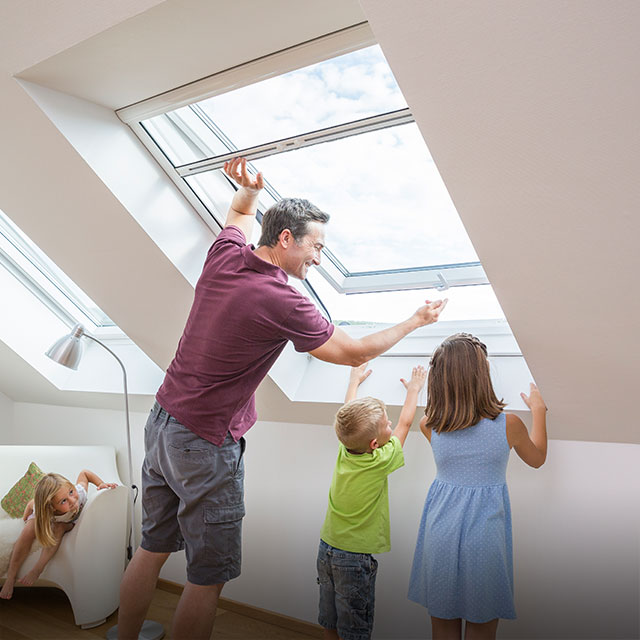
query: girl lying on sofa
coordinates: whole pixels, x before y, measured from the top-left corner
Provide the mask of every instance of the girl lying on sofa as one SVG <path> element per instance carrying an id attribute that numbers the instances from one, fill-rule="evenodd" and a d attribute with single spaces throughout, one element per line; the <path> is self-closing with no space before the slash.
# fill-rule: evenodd
<path id="1" fill-rule="evenodd" d="M 35 582 L 58 549 L 64 534 L 72 529 L 80 514 L 87 500 L 88 483 L 94 484 L 98 490 L 117 487 L 116 483 L 105 483 L 94 473 L 88 470 L 82 470 L 78 476 L 75 485 L 59 474 L 51 473 L 44 475 L 36 486 L 34 498 L 28 502 L 23 515 L 24 527 L 12 550 L 7 577 L 0 593 L 0 599 L 11 599 L 18 571 L 29 554 L 32 544 L 36 538 L 43 547 L 38 561 L 31 571 L 20 579 L 21 585 L 30 586 Z"/>

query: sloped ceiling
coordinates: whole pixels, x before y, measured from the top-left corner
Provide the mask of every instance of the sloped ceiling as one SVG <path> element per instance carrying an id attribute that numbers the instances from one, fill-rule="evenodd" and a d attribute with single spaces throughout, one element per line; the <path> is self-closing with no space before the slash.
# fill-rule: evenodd
<path id="1" fill-rule="evenodd" d="M 635 278 L 640 262 L 635 246 L 640 231 L 638 219 L 639 129 L 636 122 L 640 107 L 638 81 L 640 6 L 634 2 L 603 3 L 599 0 L 575 2 L 440 2 L 365 0 L 361 2 L 305 2 L 283 0 L 267 3 L 270 11 L 249 12 L 257 3 L 237 2 L 217 9 L 216 17 L 201 18 L 214 3 L 180 0 L 161 2 L 80 2 L 54 3 L 43 13 L 36 0 L 1 3 L 0 90 L 5 116 L 0 126 L 5 148 L 0 167 L 0 206 L 20 217 L 20 225 L 160 364 L 166 364 L 179 337 L 192 293 L 190 287 L 136 225 L 126 220 L 126 212 L 10 77 L 17 72 L 33 81 L 117 108 L 269 52 L 368 19 L 392 67 L 499 298 L 528 363 L 550 406 L 551 437 L 556 422 L 575 439 L 639 442 L 633 393 L 640 374 L 637 329 L 640 304 Z M 90 251 L 80 249 L 55 230 L 54 218 L 76 228 L 88 227 L 100 231 Z M 150 337 L 144 320 L 162 295 L 170 295 L 176 306 L 158 320 Z M 114 251 L 112 239 L 99 223 L 107 218 L 127 240 L 124 250 Z M 90 266 L 99 252 L 114 259 L 109 275 Z M 135 272 L 137 278 L 124 292 L 113 285 L 113 280 Z M 172 35 L 160 58 L 158 33 Z"/>
<path id="2" fill-rule="evenodd" d="M 529 366 L 550 408 L 550 434 L 554 424 L 572 425 L 572 431 L 584 439 L 640 442 L 635 395 L 640 377 L 639 295 L 640 181 L 640 84 L 637 77 L 640 58 L 640 4 L 633 2 L 604 3 L 598 0 L 571 2 L 491 1 L 419 2 L 388 3 L 383 0 L 362 0 L 363 8 L 413 112 L 500 301 Z"/>
<path id="3" fill-rule="evenodd" d="M 202 0 L 169 0 L 154 7 L 27 69 L 22 70 L 20 77 L 115 109 L 120 108 L 246 62 L 364 21 L 364 16 L 357 0 L 326 0 L 322 1 L 274 0 L 259 2 L 248 0 L 227 3 Z"/>

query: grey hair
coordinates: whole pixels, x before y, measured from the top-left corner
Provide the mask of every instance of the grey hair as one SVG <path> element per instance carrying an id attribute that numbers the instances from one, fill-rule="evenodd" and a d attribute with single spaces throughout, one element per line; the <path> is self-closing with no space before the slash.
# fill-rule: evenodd
<path id="1" fill-rule="evenodd" d="M 262 219 L 262 232 L 258 245 L 272 247 L 276 245 L 279 237 L 283 230 L 289 229 L 294 239 L 298 243 L 308 232 L 308 223 L 313 221 L 325 224 L 329 221 L 330 216 L 305 199 L 295 198 L 283 198 L 265 212 Z"/>

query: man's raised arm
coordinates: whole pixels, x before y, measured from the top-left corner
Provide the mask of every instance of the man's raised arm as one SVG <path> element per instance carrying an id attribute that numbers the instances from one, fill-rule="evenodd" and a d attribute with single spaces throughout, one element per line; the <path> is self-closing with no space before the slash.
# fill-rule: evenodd
<path id="1" fill-rule="evenodd" d="M 250 242 L 253 225 L 257 209 L 259 192 L 264 186 L 262 174 L 258 173 L 255 179 L 246 171 L 246 158 L 236 158 L 224 163 L 224 172 L 241 187 L 234 195 L 227 216 L 225 226 L 234 225 L 241 229 L 245 236 L 246 242 Z"/>
<path id="2" fill-rule="evenodd" d="M 436 322 L 447 303 L 446 299 L 433 302 L 427 301 L 425 305 L 421 307 L 408 319 L 391 327 L 358 339 L 352 338 L 337 326 L 332 336 L 326 343 L 310 352 L 315 357 L 321 360 L 342 365 L 358 366 L 380 355 L 396 344 L 404 337 L 416 329 Z"/>

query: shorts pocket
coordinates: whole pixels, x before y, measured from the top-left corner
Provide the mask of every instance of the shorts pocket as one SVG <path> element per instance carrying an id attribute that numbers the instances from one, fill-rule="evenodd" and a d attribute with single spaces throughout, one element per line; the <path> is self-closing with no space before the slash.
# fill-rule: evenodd
<path id="1" fill-rule="evenodd" d="M 215 445 L 198 436 L 179 423 L 171 423 L 171 419 L 167 426 L 166 435 L 167 453 L 172 460 L 180 461 L 190 463 L 199 463 L 209 461 L 215 453 L 213 449 Z"/>
<path id="2" fill-rule="evenodd" d="M 206 574 L 206 578 L 200 584 L 212 584 L 226 582 L 240 575 L 241 559 L 242 518 L 245 514 L 244 504 L 223 507 L 204 506 L 204 548 L 200 550 L 202 554 L 200 566 Z"/>
<path id="3" fill-rule="evenodd" d="M 240 446 L 240 451 L 235 470 L 235 475 L 243 479 L 244 477 L 244 456 L 246 449 L 246 441 L 244 437 L 241 437 L 238 442 Z"/>
<path id="4" fill-rule="evenodd" d="M 244 504 L 237 504 L 239 505 L 217 507 L 209 506 L 204 507 L 204 520 L 205 524 L 217 524 L 221 523 L 234 522 L 241 519 L 245 516 L 245 508 Z"/>

